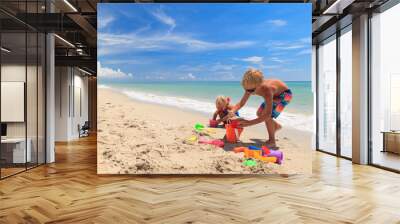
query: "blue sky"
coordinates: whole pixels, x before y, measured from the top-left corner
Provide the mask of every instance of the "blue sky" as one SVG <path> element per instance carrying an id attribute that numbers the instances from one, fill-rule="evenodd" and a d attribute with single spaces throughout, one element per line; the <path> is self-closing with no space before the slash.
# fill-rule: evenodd
<path id="1" fill-rule="evenodd" d="M 136 4 L 112 3 L 110 4 L 98 4 L 98 70 L 100 81 L 109 79 L 160 80 L 241 80 L 242 74 L 250 67 L 262 70 L 267 78 L 277 78 L 288 81 L 308 81 L 311 77 L 311 4 Z"/>

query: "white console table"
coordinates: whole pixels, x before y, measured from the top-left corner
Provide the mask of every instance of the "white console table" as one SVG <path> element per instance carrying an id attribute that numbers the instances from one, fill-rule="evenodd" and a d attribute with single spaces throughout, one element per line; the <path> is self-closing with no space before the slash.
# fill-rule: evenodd
<path id="1" fill-rule="evenodd" d="M 26 141 L 28 143 L 25 152 L 25 138 L 4 138 L 6 139 L 1 139 L 1 144 L 7 146 L 5 147 L 13 146 L 12 151 L 12 163 L 20 163 L 31 162 L 31 148 L 32 142 L 30 138 L 27 138 Z"/>

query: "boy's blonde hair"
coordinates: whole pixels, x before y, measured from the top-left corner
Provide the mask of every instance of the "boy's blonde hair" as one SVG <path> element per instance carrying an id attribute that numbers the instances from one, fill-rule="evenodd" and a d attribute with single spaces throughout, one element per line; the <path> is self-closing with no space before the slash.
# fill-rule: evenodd
<path id="1" fill-rule="evenodd" d="M 216 101 L 215 100 L 216 105 L 225 105 L 229 103 L 229 98 L 226 96 L 217 96 Z"/>
<path id="2" fill-rule="evenodd" d="M 242 85 L 244 88 L 249 87 L 254 87 L 261 83 L 263 83 L 262 82 L 264 78 L 263 74 L 260 70 L 252 69 L 248 69 L 244 74 L 242 80 Z"/>

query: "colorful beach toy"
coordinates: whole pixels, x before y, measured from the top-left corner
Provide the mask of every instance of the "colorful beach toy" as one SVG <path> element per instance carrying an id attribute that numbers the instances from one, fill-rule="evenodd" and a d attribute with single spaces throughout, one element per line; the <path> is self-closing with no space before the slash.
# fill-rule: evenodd
<path id="1" fill-rule="evenodd" d="M 279 162 L 280 163 L 283 159 L 283 153 L 281 151 L 275 150 L 269 150 L 269 148 L 265 146 L 262 146 L 262 148 L 259 148 L 255 146 L 249 146 L 249 149 L 254 150 L 262 150 L 262 156 L 269 157 L 276 157 Z"/>
<path id="2" fill-rule="evenodd" d="M 267 148 L 269 147 L 264 146 L 261 148 L 254 146 L 250 146 L 248 147 L 237 147 L 232 150 L 236 153 L 240 152 L 244 152 L 244 157 L 247 158 L 254 158 L 260 160 L 264 162 L 269 162 L 274 163 L 281 164 L 283 159 L 283 153 L 280 151 L 272 151 Z"/>
<path id="3" fill-rule="evenodd" d="M 269 152 L 271 152 L 269 148 L 265 146 L 262 146 L 263 154 L 263 155 L 267 155 L 271 153 Z"/>
<path id="4" fill-rule="evenodd" d="M 257 162 L 254 160 L 250 159 L 246 159 L 242 164 L 245 166 L 247 166 L 252 167 L 257 165 Z"/>
<path id="5" fill-rule="evenodd" d="M 226 131 L 226 140 L 230 143 L 236 143 L 238 141 L 241 134 L 243 130 L 243 128 L 238 128 L 238 121 L 234 120 L 236 121 L 232 121 L 232 123 L 228 124 L 225 125 Z"/>
<path id="6" fill-rule="evenodd" d="M 236 153 L 241 152 L 243 152 L 247 149 L 249 148 L 245 147 L 235 147 L 233 151 Z"/>
<path id="7" fill-rule="evenodd" d="M 194 125 L 194 129 L 199 132 L 203 130 L 205 127 L 204 125 L 200 123 L 197 123 Z"/>
<path id="8" fill-rule="evenodd" d="M 197 136 L 193 135 L 185 139 L 184 143 L 190 144 L 194 144 L 197 140 Z"/>
<path id="9" fill-rule="evenodd" d="M 276 151 L 272 150 L 271 150 L 269 154 L 265 155 L 265 156 L 269 157 L 273 157 L 277 158 L 279 165 L 283 159 L 283 153 L 280 151 L 274 150 Z"/>
<path id="10" fill-rule="evenodd" d="M 209 134 L 215 134 L 216 132 L 217 131 L 211 128 L 205 128 L 204 131 L 205 132 Z"/>
<path id="11" fill-rule="evenodd" d="M 218 125 L 217 121 L 212 119 L 210 119 L 209 122 L 209 126 L 212 127 L 217 127 Z"/>
<path id="12" fill-rule="evenodd" d="M 204 138 L 200 138 L 199 141 L 199 143 L 205 144 L 209 144 L 219 147 L 224 147 L 224 142 L 222 140 L 218 139 L 212 140 L 208 140 Z"/>

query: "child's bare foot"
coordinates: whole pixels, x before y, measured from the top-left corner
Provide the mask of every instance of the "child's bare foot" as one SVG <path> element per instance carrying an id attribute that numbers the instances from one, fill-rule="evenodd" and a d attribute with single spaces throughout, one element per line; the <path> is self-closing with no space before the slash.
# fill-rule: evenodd
<path id="1" fill-rule="evenodd" d="M 274 148 L 276 147 L 276 142 L 271 140 L 267 140 L 269 141 L 266 141 L 266 145 L 269 147 Z"/>

